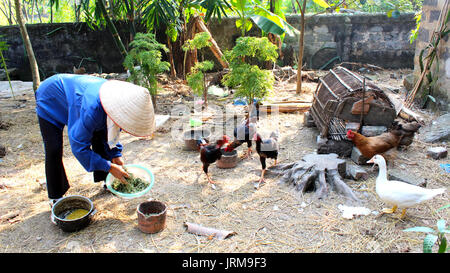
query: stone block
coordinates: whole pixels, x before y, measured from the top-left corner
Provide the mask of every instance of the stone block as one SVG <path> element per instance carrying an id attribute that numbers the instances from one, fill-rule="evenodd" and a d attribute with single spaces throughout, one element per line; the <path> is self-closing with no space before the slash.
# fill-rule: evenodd
<path id="1" fill-rule="evenodd" d="M 431 10 L 430 12 L 430 16 L 429 21 L 432 22 L 438 21 L 440 16 L 441 12 L 440 10 Z"/>
<path id="2" fill-rule="evenodd" d="M 403 85 L 406 89 L 408 91 L 412 90 L 414 86 L 415 82 L 414 84 L 414 74 L 411 73 L 411 74 L 406 75 L 404 79 L 403 80 Z"/>
<path id="3" fill-rule="evenodd" d="M 360 127 L 360 123 L 354 122 L 348 122 L 346 125 L 346 129 L 345 127 L 346 133 L 349 129 L 350 130 L 357 132 L 358 131 Z"/>
<path id="4" fill-rule="evenodd" d="M 304 115 L 304 126 L 311 128 L 312 127 L 316 127 L 314 120 L 312 116 L 309 112 L 306 112 Z"/>
<path id="5" fill-rule="evenodd" d="M 367 165 L 367 162 L 369 159 L 363 156 L 358 148 L 354 146 L 351 153 L 351 158 L 353 161 L 354 162 L 359 165 Z"/>
<path id="6" fill-rule="evenodd" d="M 316 141 L 319 146 L 322 145 L 326 144 L 327 140 L 327 138 L 325 138 L 320 135 L 318 135 L 316 139 Z"/>
<path id="7" fill-rule="evenodd" d="M 387 131 L 387 127 L 383 126 L 363 126 L 361 131 L 362 135 L 363 135 L 367 137 L 376 136 L 381 134 Z"/>
<path id="8" fill-rule="evenodd" d="M 427 157 L 430 157 L 437 160 L 438 159 L 446 158 L 448 153 L 446 148 L 444 147 L 432 147 L 427 149 Z"/>
<path id="9" fill-rule="evenodd" d="M 379 26 L 372 26 L 374 27 L 370 27 L 368 31 L 371 32 L 381 32 L 383 31 L 383 27 Z"/>
<path id="10" fill-rule="evenodd" d="M 425 187 L 427 183 L 426 179 L 417 176 L 413 174 L 408 173 L 407 171 L 402 171 L 394 168 L 389 170 L 388 175 L 388 179 L 391 180 L 401 181 L 413 185 Z"/>
<path id="11" fill-rule="evenodd" d="M 351 154 L 352 149 L 353 145 L 351 141 L 341 140 L 343 141 L 338 141 L 331 139 L 327 139 L 319 138 L 318 136 L 317 141 L 318 146 L 317 153 L 320 154 L 327 154 L 334 153 L 341 157 L 349 157 Z"/>
<path id="12" fill-rule="evenodd" d="M 328 26 L 324 25 L 320 25 L 322 26 L 315 26 L 314 28 L 314 32 L 317 33 L 328 33 L 329 31 Z"/>
<path id="13" fill-rule="evenodd" d="M 450 141 L 450 113 L 441 116 L 436 119 L 430 124 L 426 126 L 421 127 L 419 131 L 419 139 L 423 141 L 428 143 L 432 143 L 446 141 Z"/>
<path id="14" fill-rule="evenodd" d="M 368 173 L 362 168 L 356 165 L 351 164 L 347 164 L 346 171 L 346 177 L 350 178 L 354 180 L 366 180 L 368 177 Z"/>

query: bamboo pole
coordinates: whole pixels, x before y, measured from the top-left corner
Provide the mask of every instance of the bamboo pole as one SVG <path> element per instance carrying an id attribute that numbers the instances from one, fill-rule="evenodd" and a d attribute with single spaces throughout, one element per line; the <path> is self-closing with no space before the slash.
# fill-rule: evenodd
<path id="1" fill-rule="evenodd" d="M 32 74 L 33 82 L 33 89 L 35 92 L 38 88 L 40 84 L 40 78 L 39 71 L 37 63 L 32 46 L 23 18 L 23 15 L 21 7 L 20 0 L 15 0 L 16 17 L 20 30 L 21 35 L 23 40 L 24 46 L 26 50 L 28 57 Z"/>
<path id="2" fill-rule="evenodd" d="M 300 9 L 301 15 L 301 31 L 299 41 L 299 55 L 297 73 L 297 87 L 296 92 L 297 94 L 301 94 L 302 84 L 302 75 L 301 77 L 302 71 L 303 62 L 304 46 L 304 41 L 305 21 L 305 20 L 306 0 L 303 0 L 303 5 L 301 9 L 300 4 L 298 0 L 297 1 L 297 3 Z"/>
<path id="3" fill-rule="evenodd" d="M 97 0 L 97 4 L 98 4 L 107 23 L 109 29 L 113 37 L 114 41 L 120 52 L 124 59 L 127 55 L 127 52 L 123 43 L 114 24 L 108 14 L 104 3 L 103 0 Z"/>

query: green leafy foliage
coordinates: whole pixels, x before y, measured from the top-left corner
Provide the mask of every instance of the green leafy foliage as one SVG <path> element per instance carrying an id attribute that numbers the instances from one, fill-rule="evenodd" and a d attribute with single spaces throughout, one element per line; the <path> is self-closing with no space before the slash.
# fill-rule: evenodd
<path id="1" fill-rule="evenodd" d="M 275 1 L 274 8 L 275 13 L 268 10 L 263 6 L 264 1 L 252 0 L 231 0 L 231 4 L 235 13 L 239 17 L 236 21 L 236 27 L 241 30 L 242 37 L 246 32 L 250 31 L 254 23 L 265 33 L 271 33 L 282 36 L 286 33 L 291 36 L 294 36 L 294 33 L 299 32 L 292 26 L 286 22 L 284 15 L 281 11 L 282 9 L 280 1 Z"/>
<path id="2" fill-rule="evenodd" d="M 389 17 L 394 19 L 399 17 L 402 12 L 420 11 L 422 6 L 423 0 L 348 0 L 344 1 L 340 0 L 313 0 L 307 2 L 307 10 L 310 12 L 316 13 L 328 11 L 342 12 L 344 10 L 350 10 L 366 12 L 373 13 L 383 12 Z M 288 5 L 288 1 L 285 1 L 284 5 Z"/>
<path id="3" fill-rule="evenodd" d="M 193 4 L 197 4 L 201 6 L 202 8 L 206 10 L 205 18 L 205 22 L 209 21 L 211 17 L 217 17 L 219 21 L 221 20 L 223 16 L 227 17 L 227 9 L 232 9 L 231 5 L 225 0 L 198 0 L 193 2 Z"/>
<path id="4" fill-rule="evenodd" d="M 255 58 L 260 61 L 270 61 L 275 62 L 278 57 L 277 49 L 276 45 L 272 44 L 267 37 L 258 38 L 256 37 L 241 37 L 236 40 L 236 44 L 231 51 L 226 51 L 224 55 L 226 60 L 232 65 L 234 64 L 237 65 L 244 63 L 245 57 L 250 57 Z"/>
<path id="5" fill-rule="evenodd" d="M 210 61 L 204 61 L 202 62 L 197 62 L 188 74 L 186 78 L 189 86 L 190 86 L 196 95 L 202 95 L 205 90 L 205 77 L 204 72 L 211 70 L 214 66 L 214 63 Z"/>
<path id="6" fill-rule="evenodd" d="M 129 173 L 129 177 L 126 177 L 125 179 L 127 183 L 123 183 L 118 179 L 114 179 L 111 185 L 112 188 L 118 192 L 130 194 L 140 192 L 144 190 L 149 186 L 150 182 L 143 180 L 142 178 L 136 177 L 131 173 Z"/>
<path id="7" fill-rule="evenodd" d="M 156 75 L 169 70 L 171 65 L 168 62 L 162 61 L 162 55 L 161 51 L 168 52 L 168 50 L 165 45 L 158 43 L 153 33 L 137 33 L 134 40 L 130 44 L 131 49 L 128 54 L 123 63 L 124 67 L 130 71 L 130 75 L 129 80 L 148 89 L 152 95 L 156 95 L 157 91 L 157 82 Z"/>
<path id="8" fill-rule="evenodd" d="M 224 76 L 222 81 L 226 86 L 237 89 L 235 93 L 235 97 L 246 97 L 249 104 L 251 104 L 255 98 L 262 99 L 266 97 L 271 89 L 273 88 L 274 78 L 272 71 L 261 69 L 258 65 L 249 63 L 253 60 L 256 60 L 260 62 L 264 62 L 268 61 L 275 62 L 278 56 L 277 47 L 273 44 L 265 37 L 260 38 L 254 37 L 241 37 L 237 39 L 236 44 L 231 51 L 226 51 L 224 55 L 225 60 L 230 64 L 230 72 Z"/>
<path id="9" fill-rule="evenodd" d="M 411 45 L 417 38 L 420 26 L 421 20 L 421 18 L 422 12 L 418 12 L 415 14 L 416 28 L 412 30 L 411 29 L 410 41 Z"/>
<path id="10" fill-rule="evenodd" d="M 206 47 L 210 47 L 211 46 L 211 42 L 210 41 L 211 37 L 209 33 L 205 32 L 200 32 L 196 34 L 195 34 L 194 38 L 186 41 L 182 48 L 183 48 L 184 51 L 190 50 L 199 49 Z"/>
<path id="11" fill-rule="evenodd" d="M 196 62 L 192 68 L 190 73 L 186 77 L 188 84 L 192 89 L 197 96 L 203 94 L 206 98 L 206 92 L 205 77 L 204 72 L 211 70 L 214 66 L 214 63 L 210 61 L 205 61 L 201 62 Z M 186 59 L 186 55 L 188 50 L 202 49 L 202 48 L 209 47 L 212 45 L 210 41 L 211 37 L 209 33 L 205 32 L 195 33 L 195 36 L 191 39 L 186 41 L 182 48 L 185 52 L 185 61 Z"/>
<path id="12" fill-rule="evenodd" d="M 5 71 L 5 73 L 7 77 L 11 91 L 13 99 L 15 99 L 15 98 L 12 85 L 11 82 L 8 71 L 5 58 L 4 59 L 3 51 L 4 51 L 8 50 L 9 46 L 6 41 L 2 40 L 3 39 L 3 35 L 0 35 L 0 52 L 1 62 L 2 60 L 1 66 Z"/>
<path id="13" fill-rule="evenodd" d="M 416 232 L 427 233 L 424 239 L 423 244 L 423 253 L 432 253 L 432 249 L 435 244 L 438 243 L 438 253 L 444 253 L 448 251 L 447 246 L 447 240 L 445 236 L 446 233 L 450 233 L 450 230 L 447 228 L 445 220 L 441 219 L 436 222 L 437 230 L 435 230 L 429 227 L 416 227 L 410 228 L 403 230 L 406 232 Z M 438 209 L 437 211 L 439 211 L 450 207 L 450 204 L 445 206 Z"/>

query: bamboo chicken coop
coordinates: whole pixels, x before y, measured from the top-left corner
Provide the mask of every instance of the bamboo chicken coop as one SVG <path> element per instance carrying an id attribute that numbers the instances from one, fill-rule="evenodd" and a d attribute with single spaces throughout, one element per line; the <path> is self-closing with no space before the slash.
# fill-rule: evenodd
<path id="1" fill-rule="evenodd" d="M 369 80 L 360 75 L 341 66 L 338 66 L 321 78 L 314 94 L 312 105 L 309 112 L 322 137 L 338 141 L 346 139 L 346 131 L 350 128 L 354 130 L 358 130 L 364 126 L 384 126 L 389 129 L 396 117 L 396 112 L 394 106 L 384 92 Z"/>

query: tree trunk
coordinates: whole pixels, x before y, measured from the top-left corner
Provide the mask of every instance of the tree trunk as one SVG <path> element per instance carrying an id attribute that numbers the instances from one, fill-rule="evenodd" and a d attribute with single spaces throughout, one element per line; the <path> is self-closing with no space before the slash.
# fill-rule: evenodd
<path id="1" fill-rule="evenodd" d="M 268 173 L 273 173 L 278 175 L 282 175 L 280 182 L 293 185 L 297 191 L 302 193 L 311 191 L 315 191 L 316 196 L 319 200 L 327 197 L 330 190 L 333 190 L 351 200 L 358 201 L 358 198 L 347 184 L 343 181 L 342 176 L 345 176 L 346 168 L 346 161 L 338 158 L 337 154 L 330 153 L 332 154 L 307 154 L 303 159 L 295 162 L 277 165 L 268 169 Z"/>
<path id="2" fill-rule="evenodd" d="M 31 42 L 29 38 L 28 33 L 23 19 L 22 8 L 21 10 L 20 0 L 15 0 L 15 5 L 17 21 L 19 26 L 24 45 L 29 59 L 33 82 L 33 90 L 36 91 L 40 84 L 40 79 L 38 67 L 37 63 L 32 46 Z"/>
<path id="3" fill-rule="evenodd" d="M 126 7 L 127 11 L 127 18 L 129 22 L 130 30 L 130 41 L 133 41 L 136 34 L 136 30 L 134 18 L 135 17 L 135 13 L 134 2 L 132 1 L 125 0 Z"/>
<path id="4" fill-rule="evenodd" d="M 191 69 L 195 64 L 197 61 L 197 49 L 192 49 L 194 50 L 187 50 L 185 53 L 183 63 L 183 79 L 186 79 L 186 75 L 190 73 Z M 192 18 L 189 22 L 186 28 L 187 30 L 186 37 L 185 41 L 192 39 L 193 39 L 196 33 L 196 29 L 195 18 Z"/>
<path id="5" fill-rule="evenodd" d="M 223 54 L 220 48 L 217 44 L 215 40 L 203 21 L 202 18 L 197 16 L 194 20 L 195 20 L 195 25 L 196 29 L 195 33 L 200 32 L 206 32 L 210 34 L 211 38 L 210 40 L 211 44 L 210 48 L 212 52 L 222 66 L 224 68 L 228 68 L 228 63 L 222 59 Z"/>
<path id="6" fill-rule="evenodd" d="M 107 23 L 107 25 L 112 35 L 116 45 L 118 48 L 120 52 L 124 59 L 127 55 L 127 52 L 123 43 L 122 42 L 117 30 L 114 24 L 108 14 L 104 3 L 103 0 L 97 0 L 97 4 L 100 8 L 105 19 Z"/>
<path id="7" fill-rule="evenodd" d="M 169 50 L 169 54 L 170 70 L 170 74 L 172 79 L 175 79 L 176 75 L 176 70 L 174 62 L 173 51 L 173 47 L 172 43 L 169 36 L 168 38 L 167 36 L 167 41 Z"/>
<path id="8" fill-rule="evenodd" d="M 296 92 L 297 94 L 301 94 L 302 84 L 302 75 L 301 77 L 302 71 L 303 62 L 304 44 L 304 40 L 305 20 L 305 16 L 306 4 L 307 0 L 303 0 L 303 6 L 300 10 L 301 12 L 301 31 L 299 41 L 299 52 L 297 74 L 297 87 Z M 300 8 L 300 5 L 297 0 L 297 2 Z"/>

